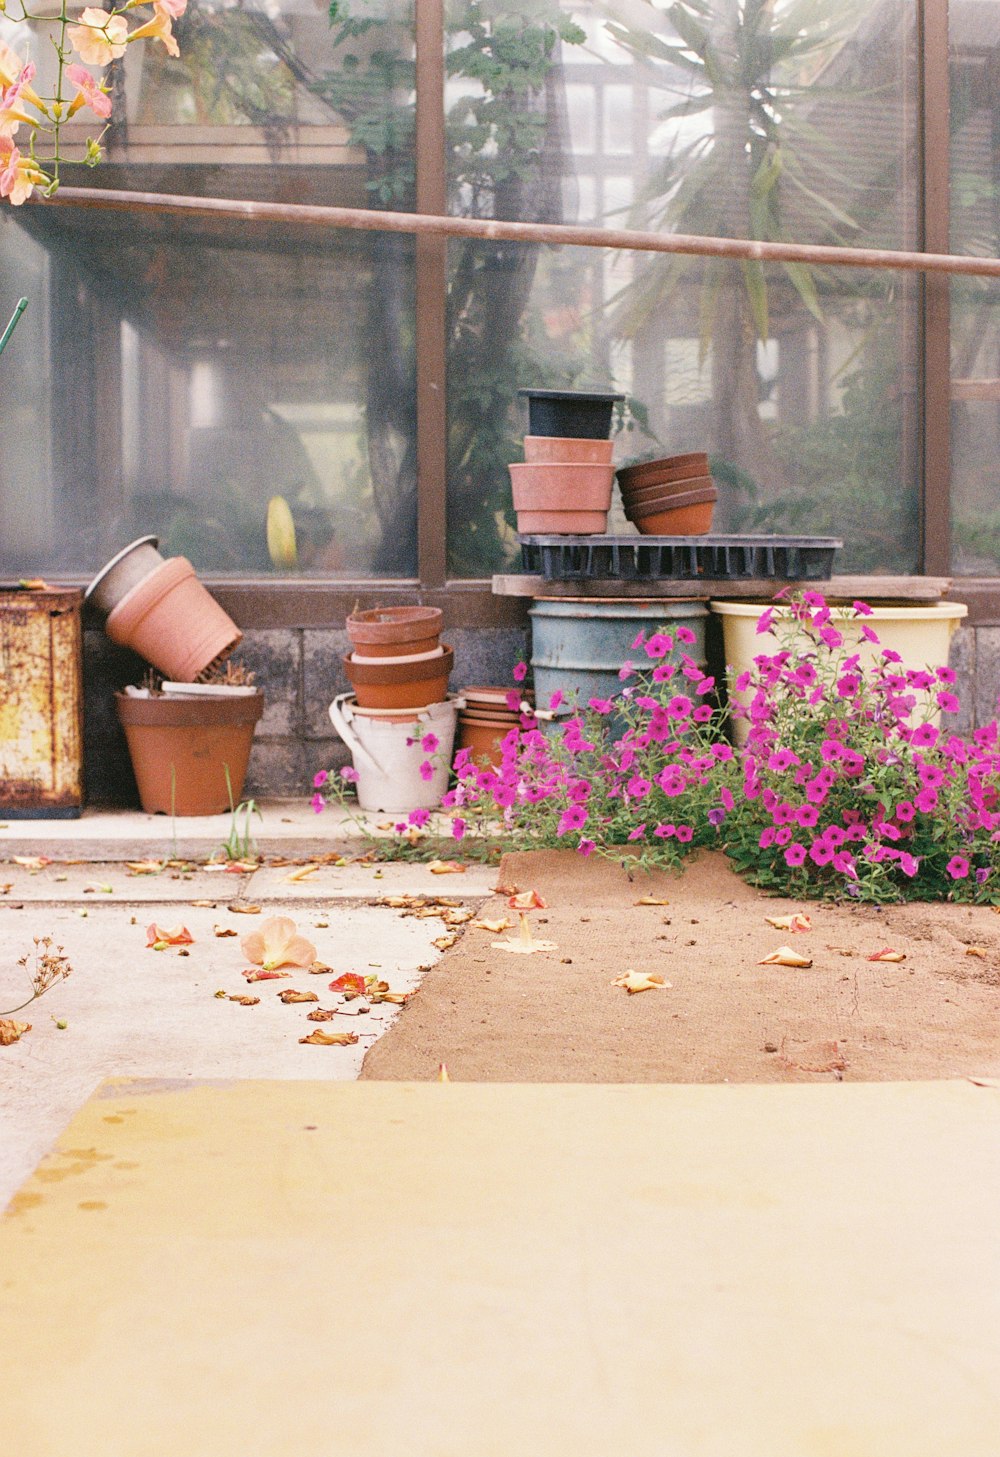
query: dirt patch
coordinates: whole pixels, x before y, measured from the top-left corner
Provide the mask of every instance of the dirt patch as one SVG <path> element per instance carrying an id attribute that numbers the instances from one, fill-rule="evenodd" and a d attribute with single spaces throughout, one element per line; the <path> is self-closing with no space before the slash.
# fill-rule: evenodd
<path id="1" fill-rule="evenodd" d="M 361 1076 L 370 1079 L 429 1079 L 443 1060 L 454 1080 L 501 1081 L 668 1082 L 883 1080 L 1000 1076 L 1000 917 L 990 909 L 924 903 L 890 908 L 794 902 L 762 896 L 739 879 L 721 855 L 703 855 L 680 875 L 637 875 L 569 851 L 506 855 L 497 874 L 499 886 L 538 890 L 548 905 L 530 916 L 535 935 L 557 944 L 553 951 L 522 957 L 491 947 L 498 935 L 470 926 L 426 978 L 395 1026 L 369 1051 Z M 628 969 L 663 976 L 671 987 L 630 995 L 612 982 Z M 763 957 L 786 943 L 814 961 L 808 970 L 759 963 Z M 810 915 L 812 931 L 797 934 L 773 929 L 763 919 L 797 911 Z M 498 895 L 484 906 L 479 918 L 513 915 Z M 870 962 L 867 957 L 887 946 L 905 954 L 902 962 Z M 636 905 L 643 895 L 668 899 L 666 906 Z"/>

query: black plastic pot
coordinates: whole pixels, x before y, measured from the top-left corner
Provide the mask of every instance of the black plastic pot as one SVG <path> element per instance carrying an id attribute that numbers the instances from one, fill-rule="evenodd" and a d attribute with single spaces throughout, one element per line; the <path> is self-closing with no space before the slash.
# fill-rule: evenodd
<path id="1" fill-rule="evenodd" d="M 626 397 L 620 393 L 524 388 L 517 392 L 528 399 L 529 435 L 567 438 L 606 439 L 610 433 L 613 405 Z"/>

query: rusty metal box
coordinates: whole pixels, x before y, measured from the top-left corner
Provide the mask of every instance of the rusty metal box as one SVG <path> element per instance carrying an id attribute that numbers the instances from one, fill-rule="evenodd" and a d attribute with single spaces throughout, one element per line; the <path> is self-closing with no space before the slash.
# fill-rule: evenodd
<path id="1" fill-rule="evenodd" d="M 33 589 L 0 586 L 0 816 L 8 818 L 73 818 L 79 816 L 83 803 L 82 590 L 48 587 Z"/>

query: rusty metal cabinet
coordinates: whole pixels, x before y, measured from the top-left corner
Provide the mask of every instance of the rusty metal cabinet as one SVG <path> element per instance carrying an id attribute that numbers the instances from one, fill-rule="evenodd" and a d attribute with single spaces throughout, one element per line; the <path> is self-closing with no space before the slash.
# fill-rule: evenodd
<path id="1" fill-rule="evenodd" d="M 0 816 L 7 818 L 71 818 L 79 816 L 83 803 L 82 591 L 75 589 L 49 587 L 32 590 L 0 586 Z"/>

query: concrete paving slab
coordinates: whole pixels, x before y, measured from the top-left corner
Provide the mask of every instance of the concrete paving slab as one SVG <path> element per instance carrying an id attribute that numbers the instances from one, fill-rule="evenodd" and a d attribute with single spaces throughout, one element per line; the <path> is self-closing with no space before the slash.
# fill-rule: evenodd
<path id="1" fill-rule="evenodd" d="M 298 872 L 294 866 L 263 866 L 253 874 L 246 888 L 246 895 L 254 900 L 265 901 L 279 899 L 294 903 L 313 900 L 369 900 L 374 898 L 409 894 L 465 900 L 480 900 L 491 894 L 497 883 L 497 867 L 468 863 L 461 873 L 434 874 L 427 864 L 416 862 L 392 862 L 388 863 L 350 863 L 343 866 L 321 865 L 305 880 L 297 881 L 289 878 Z"/>
<path id="2" fill-rule="evenodd" d="M 155 873 L 132 874 L 121 860 L 106 862 L 88 862 L 81 865 L 56 862 L 35 871 L 12 863 L 0 864 L 0 908 L 6 903 L 121 904 L 188 902 L 195 899 L 212 899 L 224 903 L 244 894 L 250 878 L 247 872 L 234 873 L 222 867 L 218 870 L 164 868 Z"/>
<path id="3" fill-rule="evenodd" d="M 174 1088 L 109 1085 L 82 1110 L 0 1224 L 6 1439 L 12 1451 L 43 1457 L 211 1453 L 213 1457 L 329 1457 L 329 1453 L 576 1457 L 623 1452 L 636 1457 L 995 1457 L 1000 1426 L 1000 1233 L 1000 1092 L 964 1084 L 693 1087 L 297 1083 Z"/>
<path id="4" fill-rule="evenodd" d="M 441 953 L 432 943 L 443 931 L 440 920 L 405 918 L 392 909 L 297 903 L 292 913 L 300 932 L 314 942 L 319 958 L 334 969 L 330 976 L 302 972 L 249 985 L 240 974 L 250 964 L 240 949 L 240 938 L 261 925 L 271 907 L 256 916 L 182 904 L 132 906 L 100 904 L 53 906 L 26 904 L 22 911 L 0 905 L 0 1010 L 14 1007 L 31 992 L 27 977 L 15 963 L 36 937 L 48 935 L 67 952 L 73 973 L 16 1016 L 32 1024 L 32 1031 L 12 1046 L 0 1047 L 0 1207 L 100 1079 L 116 1075 L 182 1078 L 357 1078 L 365 1051 L 394 1021 L 400 1009 L 392 1003 L 375 1004 L 367 1014 L 328 990 L 332 977 L 346 971 L 379 976 L 395 991 L 412 991 Z M 146 927 L 154 921 L 166 929 L 183 923 L 195 938 L 186 955 L 173 948 L 159 952 L 147 949 Z M 316 1030 L 357 1032 L 359 1041 L 351 1046 L 301 1046 L 298 1039 Z M 283 1005 L 277 993 L 290 988 L 318 994 L 318 1004 Z M 217 990 L 260 997 L 259 1005 L 247 1007 L 213 996 Z M 307 1015 L 316 1008 L 340 1008 L 333 1022 L 309 1022 Z M 215 937 L 214 925 L 237 931 L 237 936 Z"/>
<path id="5" fill-rule="evenodd" d="M 163 858 L 208 859 L 228 837 L 232 823 L 230 814 L 172 819 L 162 815 L 148 815 L 138 810 L 88 809 L 76 820 L 0 820 L 0 861 L 14 854 L 46 854 L 64 858 L 78 857 L 93 860 L 133 859 L 153 855 Z M 305 798 L 261 801 L 251 821 L 251 832 L 260 852 L 306 857 L 326 854 L 345 845 L 364 848 L 365 837 L 391 840 L 393 817 L 347 813 L 334 803 L 317 816 Z M 431 827 L 447 836 L 451 822 L 442 816 L 434 819 Z"/>

